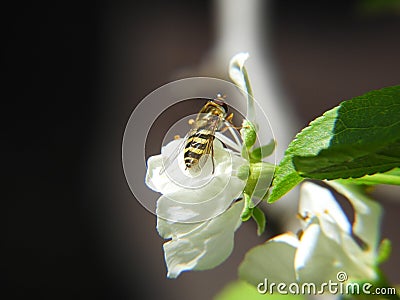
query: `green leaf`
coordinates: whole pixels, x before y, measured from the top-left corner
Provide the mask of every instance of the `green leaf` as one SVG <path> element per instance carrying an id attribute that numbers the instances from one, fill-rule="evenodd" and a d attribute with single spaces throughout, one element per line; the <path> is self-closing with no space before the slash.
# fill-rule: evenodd
<path id="1" fill-rule="evenodd" d="M 243 193 L 244 203 L 244 207 L 242 212 L 241 217 L 242 222 L 244 222 L 250 219 L 252 215 L 252 212 L 253 208 L 249 206 L 251 206 L 251 198 L 247 193 Z"/>
<path id="2" fill-rule="evenodd" d="M 338 108 L 334 108 L 310 123 L 310 125 L 302 130 L 289 145 L 282 160 L 277 168 L 275 173 L 271 192 L 268 198 L 268 202 L 273 202 L 279 199 L 297 185 L 304 179 L 299 175 L 294 167 L 292 160 L 295 155 L 316 155 L 319 151 L 319 147 L 329 145 L 330 139 L 329 131 L 334 127 Z"/>
<path id="3" fill-rule="evenodd" d="M 240 131 L 241 136 L 243 140 L 243 142 L 246 148 L 248 149 L 254 145 L 256 141 L 257 137 L 257 134 L 256 129 L 253 123 L 247 120 L 244 120 L 242 124 L 242 128 Z"/>
<path id="4" fill-rule="evenodd" d="M 392 249 L 390 240 L 386 239 L 384 239 L 380 244 L 379 248 L 378 253 L 377 263 L 380 264 L 384 262 L 390 257 L 391 251 Z"/>
<path id="5" fill-rule="evenodd" d="M 286 153 L 285 156 L 276 169 L 274 176 L 273 182 L 269 194 L 267 194 L 265 199 L 270 203 L 274 202 L 279 199 L 297 185 L 302 182 L 304 178 L 299 176 L 292 163 L 292 155 Z"/>
<path id="6" fill-rule="evenodd" d="M 246 193 L 252 197 L 256 197 L 260 199 L 264 197 L 267 192 L 266 187 L 269 187 L 274 173 L 275 167 L 274 165 L 267 162 L 260 162 L 256 163 L 250 163 L 250 170 L 244 190 L 245 194 Z"/>
<path id="7" fill-rule="evenodd" d="M 266 223 L 266 218 L 264 213 L 260 208 L 256 207 L 254 207 L 252 211 L 252 216 L 255 221 L 257 224 L 257 235 L 259 236 L 265 231 Z"/>
<path id="8" fill-rule="evenodd" d="M 367 175 L 384 172 L 400 166 L 400 85 L 371 92 L 341 103 L 339 107 L 333 109 L 337 114 L 333 128 L 324 127 L 316 128 L 318 135 L 330 136 L 328 145 L 324 142 L 313 145 L 319 148 L 317 153 L 299 153 L 294 155 L 293 160 L 296 169 L 301 176 L 316 179 L 358 178 Z"/>
<path id="9" fill-rule="evenodd" d="M 274 140 L 271 140 L 269 144 L 259 147 L 255 149 L 251 152 L 250 157 L 253 162 L 257 162 L 261 161 L 261 159 L 271 155 L 273 153 L 276 144 Z"/>
<path id="10" fill-rule="evenodd" d="M 338 106 L 326 112 L 320 117 L 311 122 L 309 126 L 302 130 L 289 145 L 282 160 L 277 168 L 269 197 L 267 198 L 268 202 L 276 201 L 298 184 L 305 178 L 322 179 L 357 178 L 372 174 L 385 172 L 400 166 L 400 86 L 394 86 L 371 92 L 359 97 L 343 102 Z M 387 177 L 387 181 L 397 183 L 397 178 Z"/>
<path id="11" fill-rule="evenodd" d="M 247 165 L 241 165 L 238 170 L 237 174 L 238 178 L 244 181 L 247 180 L 250 174 L 250 167 Z"/>

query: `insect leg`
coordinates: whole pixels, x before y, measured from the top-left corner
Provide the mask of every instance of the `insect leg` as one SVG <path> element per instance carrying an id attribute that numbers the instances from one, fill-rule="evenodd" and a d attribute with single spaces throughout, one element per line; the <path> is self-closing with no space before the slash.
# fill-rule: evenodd
<path id="1" fill-rule="evenodd" d="M 233 118 L 233 113 L 232 113 L 227 117 L 224 119 L 229 122 L 230 124 Z"/>
<path id="2" fill-rule="evenodd" d="M 230 122 L 226 120 L 224 120 L 224 125 L 226 126 L 219 131 L 221 134 L 227 130 L 229 130 L 229 131 L 234 139 L 234 141 L 238 147 L 239 148 L 241 148 L 241 145 L 240 136 L 238 132 L 242 127 L 243 126 L 238 127 L 232 126 L 234 125 Z M 241 151 L 240 149 L 239 151 Z"/>
<path id="3" fill-rule="evenodd" d="M 224 119 L 224 121 L 225 127 L 220 130 L 220 132 L 224 132 L 230 128 L 234 129 L 239 130 L 243 127 L 241 126 L 234 126 L 232 122 L 233 117 L 233 113 L 232 112 L 229 116 Z"/>
<path id="4" fill-rule="evenodd" d="M 213 170 L 212 168 L 212 173 L 213 175 L 215 170 L 214 159 L 214 151 L 213 140 L 211 143 L 211 150 L 212 156 L 211 154 L 212 165 Z"/>

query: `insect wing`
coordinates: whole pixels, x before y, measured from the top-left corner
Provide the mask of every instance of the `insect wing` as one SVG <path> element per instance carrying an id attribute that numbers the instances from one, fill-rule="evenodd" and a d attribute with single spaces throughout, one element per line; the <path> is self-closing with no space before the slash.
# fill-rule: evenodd
<path id="1" fill-rule="evenodd" d="M 180 142 L 176 148 L 165 158 L 163 158 L 163 165 L 161 169 L 159 174 L 162 175 L 172 164 L 179 155 L 179 154 L 183 153 L 183 151 L 187 142 L 188 137 L 190 137 L 196 131 L 193 129 L 192 128 Z"/>
<path id="2" fill-rule="evenodd" d="M 212 175 L 214 172 L 214 149 L 213 147 L 214 135 L 213 138 L 209 139 L 207 142 L 207 144 L 205 149 L 204 156 L 203 154 L 199 160 L 198 167 L 199 171 L 200 170 L 204 168 L 210 157 L 211 157 L 212 169 Z"/>

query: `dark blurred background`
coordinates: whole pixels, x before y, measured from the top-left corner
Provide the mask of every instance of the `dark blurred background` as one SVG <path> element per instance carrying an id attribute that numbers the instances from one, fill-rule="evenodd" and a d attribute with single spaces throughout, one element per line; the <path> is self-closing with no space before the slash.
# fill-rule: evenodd
<path id="1" fill-rule="evenodd" d="M 125 125 L 134 106 L 152 90 L 176 78 L 179 70 L 198 66 L 216 42 L 213 1 L 160 1 L 138 2 L 104 1 L 33 3 L 9 2 L 2 6 L 2 122 L 3 210 L 1 276 L 2 299 L 125 299 L 162 297 L 166 299 L 210 299 L 228 282 L 235 279 L 237 267 L 247 249 L 265 240 L 266 236 L 256 237 L 254 224 L 246 224 L 238 231 L 234 253 L 224 264 L 211 271 L 184 273 L 178 280 L 167 280 L 161 242 L 155 230 L 155 217 L 144 209 L 133 197 L 124 178 L 121 161 L 121 143 Z M 335 1 L 327 3 L 316 1 L 275 1 L 268 1 L 268 51 L 274 62 L 280 84 L 300 121 L 297 131 L 323 112 L 344 100 L 384 86 L 399 84 L 400 74 L 400 15 L 397 9 L 371 9 L 371 5 L 360 5 L 360 1 Z M 383 235 L 393 240 L 393 255 L 384 268 L 392 282 L 400 284 L 398 222 L 400 204 L 396 195 L 383 192 L 379 197 L 385 208 Z"/>

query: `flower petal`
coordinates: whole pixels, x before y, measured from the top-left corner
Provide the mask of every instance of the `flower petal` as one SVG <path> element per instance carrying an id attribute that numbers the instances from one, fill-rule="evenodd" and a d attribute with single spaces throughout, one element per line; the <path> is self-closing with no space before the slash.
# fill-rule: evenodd
<path id="1" fill-rule="evenodd" d="M 300 243 L 295 256 L 295 267 L 298 280 L 301 282 L 315 283 L 317 286 L 330 280 L 336 281 L 338 272 L 345 271 L 349 278 L 356 279 L 370 279 L 375 277 L 375 273 L 371 267 L 358 259 L 357 252 L 354 253 L 348 252 L 349 247 L 345 247 L 326 235 L 322 229 L 318 224 L 310 224 L 302 235 Z M 346 238 L 350 235 L 344 234 L 345 239 L 344 243 L 352 243 L 356 246 L 353 240 Z M 341 229 L 337 223 L 336 230 L 340 232 Z"/>
<path id="2" fill-rule="evenodd" d="M 220 264 L 229 256 L 233 249 L 234 233 L 241 223 L 240 216 L 243 206 L 243 201 L 239 201 L 221 215 L 213 219 L 203 222 L 193 224 L 175 223 L 164 220 L 160 218 L 157 219 L 157 230 L 163 238 L 170 238 L 172 239 L 164 244 L 164 254 L 168 272 L 167 276 L 170 278 L 177 278 L 181 272 L 188 270 L 201 270 L 210 269 Z"/>
<path id="3" fill-rule="evenodd" d="M 161 149 L 162 154 L 149 157 L 147 161 L 147 170 L 145 180 L 146 185 L 151 189 L 157 192 L 163 193 L 169 193 L 174 192 L 180 189 L 180 187 L 172 182 L 167 172 L 162 172 L 168 157 L 173 153 L 175 148 L 176 150 L 182 142 L 182 140 L 174 140 L 169 143 Z M 167 170 L 175 170 L 172 167 Z"/>
<path id="4" fill-rule="evenodd" d="M 267 278 L 269 283 L 279 283 L 283 282 L 289 284 L 296 281 L 294 266 L 294 260 L 295 254 L 298 244 L 298 240 L 296 236 L 292 234 L 282 234 L 272 239 L 261 245 L 252 248 L 246 255 L 243 261 L 239 267 L 239 277 L 244 280 L 256 286 L 266 278 Z"/>
<path id="5" fill-rule="evenodd" d="M 186 174 L 177 172 L 178 167 L 174 166 L 164 173 L 160 174 L 162 164 L 160 156 L 152 157 L 147 161 L 149 166 L 147 174 L 146 183 L 155 190 L 163 194 L 157 202 L 157 208 L 156 213 L 161 218 L 177 222 L 191 223 L 200 222 L 217 216 L 226 210 L 234 200 L 239 198 L 246 184 L 246 180 L 242 180 L 237 177 L 238 170 L 242 165 L 249 164 L 246 160 L 227 149 L 223 148 L 219 141 L 215 141 L 214 146 L 214 152 L 215 166 L 214 175 L 207 177 L 198 176 L 193 178 Z M 176 175 L 179 177 L 171 178 Z"/>
<path id="6" fill-rule="evenodd" d="M 244 52 L 236 54 L 230 61 L 229 68 L 229 75 L 232 80 L 242 91 L 242 93 L 246 96 L 247 100 L 247 106 L 246 119 L 252 122 L 255 129 L 258 129 L 258 125 L 256 119 L 256 110 L 252 90 L 246 69 L 244 66 L 246 60 L 248 59 L 249 55 L 248 53 L 242 53 Z"/>
<path id="7" fill-rule="evenodd" d="M 237 85 L 246 93 L 248 93 L 246 82 L 243 73 L 243 69 L 245 62 L 249 57 L 248 53 L 241 52 L 232 57 L 229 64 L 229 75 L 233 82 Z"/>
<path id="8" fill-rule="evenodd" d="M 355 210 L 355 220 L 353 226 L 353 232 L 366 243 L 368 247 L 364 252 L 372 259 L 376 256 L 380 237 L 380 227 L 382 215 L 382 209 L 379 203 L 373 200 L 363 193 L 362 193 L 358 187 L 341 184 L 337 182 L 328 182 L 333 188 L 343 195 L 348 198 Z"/>
<path id="9" fill-rule="evenodd" d="M 334 235 L 336 233 L 328 229 L 331 227 L 326 224 L 328 226 L 324 226 L 328 219 L 332 221 L 329 223 L 337 223 L 342 230 L 349 233 L 351 232 L 351 225 L 348 220 L 341 208 L 332 194 L 329 190 L 313 183 L 309 182 L 306 182 L 301 185 L 300 193 L 299 212 L 302 216 L 309 217 L 315 216 L 321 219 L 321 224 L 326 230 Z"/>
<path id="10" fill-rule="evenodd" d="M 227 178 L 227 180 L 220 178 L 216 178 L 205 188 L 200 191 L 192 190 L 181 190 L 175 193 L 167 195 L 163 195 L 158 199 L 157 204 L 156 213 L 158 217 L 175 222 L 192 223 L 200 222 L 217 216 L 224 212 L 231 204 L 234 200 L 239 198 L 245 185 L 244 182 L 236 177 Z"/>

